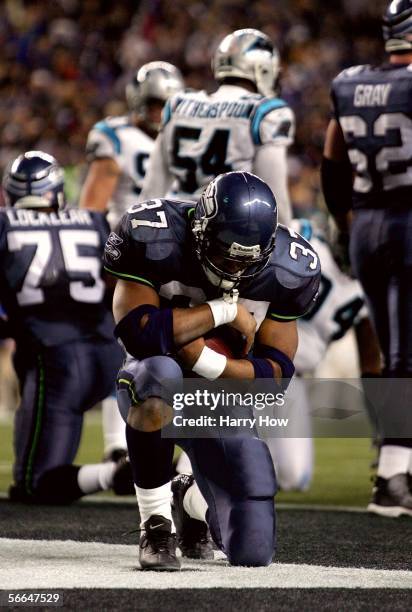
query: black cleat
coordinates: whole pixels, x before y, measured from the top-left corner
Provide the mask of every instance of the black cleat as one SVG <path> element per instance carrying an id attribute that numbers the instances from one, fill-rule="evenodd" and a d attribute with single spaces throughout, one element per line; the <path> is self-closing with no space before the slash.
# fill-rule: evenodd
<path id="1" fill-rule="evenodd" d="M 117 462 L 128 454 L 126 449 L 120 448 L 116 448 L 114 449 L 104 456 L 103 461 L 106 462 L 112 461 L 113 462 Z"/>
<path id="2" fill-rule="evenodd" d="M 131 466 L 127 453 L 121 456 L 116 462 L 116 467 L 113 476 L 112 488 L 114 493 L 119 496 L 130 495 L 134 495 L 135 491 Z"/>
<path id="3" fill-rule="evenodd" d="M 167 571 L 175 571 L 180 570 L 180 562 L 176 556 L 176 535 L 171 533 L 171 521 L 160 515 L 152 515 L 144 524 L 144 531 L 140 540 L 139 561 L 142 570 Z"/>
<path id="4" fill-rule="evenodd" d="M 208 525 L 204 522 L 191 518 L 184 509 L 183 502 L 185 494 L 194 481 L 194 476 L 186 474 L 180 474 L 172 480 L 172 490 L 173 496 L 172 509 L 173 519 L 176 527 L 177 535 L 177 542 L 183 557 L 194 559 L 212 560 L 214 556 Z"/>
<path id="5" fill-rule="evenodd" d="M 368 512 L 391 518 L 396 518 L 402 515 L 412 516 L 412 494 L 409 488 L 408 478 L 408 474 L 398 474 L 387 480 L 380 477 L 376 478 L 372 499 L 367 508 Z"/>

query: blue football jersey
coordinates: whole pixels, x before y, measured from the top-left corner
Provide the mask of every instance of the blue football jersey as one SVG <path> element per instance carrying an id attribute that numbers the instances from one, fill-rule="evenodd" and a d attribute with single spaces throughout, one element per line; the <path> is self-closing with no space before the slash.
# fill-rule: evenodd
<path id="1" fill-rule="evenodd" d="M 347 146 L 349 157 L 354 170 L 353 207 L 383 208 L 410 204 L 412 181 L 412 65 L 401 65 L 390 64 L 375 67 L 367 65 L 353 67 L 345 70 L 336 77 L 332 86 L 332 99 L 336 118 L 342 129 Z"/>
<path id="2" fill-rule="evenodd" d="M 101 258 L 105 242 L 109 233 L 107 222 L 102 214 L 74 208 L 56 212 L 9 208 L 0 211 L 0 300 L 7 314 L 15 339 L 36 345 L 53 346 L 79 339 L 92 337 L 113 338 L 113 318 L 104 302 L 105 288 Z"/>
<path id="3" fill-rule="evenodd" d="M 105 248 L 105 270 L 119 278 L 144 284 L 154 288 L 166 303 L 174 307 L 188 307 L 203 303 L 220 295 L 221 291 L 209 283 L 194 252 L 191 230 L 191 218 L 196 204 L 163 199 L 157 199 L 152 201 L 142 202 L 132 206 L 122 219 L 115 231 L 111 233 Z M 316 297 L 320 280 L 320 266 L 318 256 L 307 241 L 291 229 L 279 225 L 276 237 L 276 244 L 268 265 L 254 278 L 241 282 L 239 286 L 239 301 L 255 316 L 258 328 L 266 317 L 279 321 L 293 320 L 305 314 L 312 306 Z"/>

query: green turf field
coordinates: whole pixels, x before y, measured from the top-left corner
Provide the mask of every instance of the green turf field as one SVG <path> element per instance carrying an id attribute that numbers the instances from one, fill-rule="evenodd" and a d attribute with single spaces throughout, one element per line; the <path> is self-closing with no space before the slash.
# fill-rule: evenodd
<path id="1" fill-rule="evenodd" d="M 280 492 L 277 501 L 307 504 L 342 505 L 347 506 L 365 506 L 371 493 L 370 470 L 370 464 L 375 455 L 371 451 L 369 439 L 359 438 L 318 438 L 315 442 L 315 475 L 311 489 L 304 493 L 292 493 Z M 103 447 L 99 414 L 91 412 L 86 417 L 81 445 L 77 459 L 77 463 L 87 463 L 100 461 L 103 453 Z M 0 491 L 6 491 L 11 481 L 12 446 L 12 428 L 11 423 L 0 423 Z"/>

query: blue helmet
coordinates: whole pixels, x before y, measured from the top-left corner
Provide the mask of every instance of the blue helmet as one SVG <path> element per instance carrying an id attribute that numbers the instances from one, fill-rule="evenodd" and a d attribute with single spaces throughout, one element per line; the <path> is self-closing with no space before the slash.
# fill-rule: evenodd
<path id="1" fill-rule="evenodd" d="M 385 50 L 390 53 L 412 52 L 412 0 L 392 0 L 388 6 L 383 17 L 383 35 L 385 42 Z"/>
<path id="2" fill-rule="evenodd" d="M 64 186 L 64 172 L 54 157 L 41 151 L 29 151 L 20 155 L 10 164 L 3 177 L 3 188 L 6 195 L 7 204 L 16 208 L 35 208 L 52 207 L 56 209 L 61 208 L 65 205 Z"/>
<path id="3" fill-rule="evenodd" d="M 274 248 L 277 223 L 277 206 L 275 198 L 269 186 L 256 176 L 247 172 L 230 172 L 218 176 L 207 186 L 195 208 L 192 230 L 195 240 L 195 250 L 209 281 L 214 285 L 228 291 L 236 287 L 242 279 L 254 277 L 265 267 Z"/>

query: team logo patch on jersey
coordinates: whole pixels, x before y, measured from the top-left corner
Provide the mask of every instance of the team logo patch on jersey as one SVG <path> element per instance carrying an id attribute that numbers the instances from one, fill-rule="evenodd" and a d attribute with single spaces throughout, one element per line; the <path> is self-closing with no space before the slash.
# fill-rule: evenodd
<path id="1" fill-rule="evenodd" d="M 115 260 L 119 259 L 121 255 L 121 251 L 117 247 L 123 243 L 123 239 L 118 236 L 115 232 L 111 232 L 106 243 L 105 248 L 105 252 L 111 259 Z"/>

